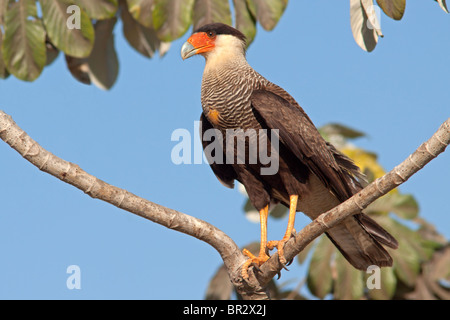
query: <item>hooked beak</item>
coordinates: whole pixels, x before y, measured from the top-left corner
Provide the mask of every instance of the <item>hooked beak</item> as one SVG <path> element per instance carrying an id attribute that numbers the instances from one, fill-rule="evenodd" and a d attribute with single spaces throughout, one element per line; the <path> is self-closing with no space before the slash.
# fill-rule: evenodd
<path id="1" fill-rule="evenodd" d="M 197 54 L 197 50 L 191 43 L 187 42 L 185 42 L 182 47 L 181 50 L 181 56 L 183 60 L 184 60 L 193 56 Z"/>

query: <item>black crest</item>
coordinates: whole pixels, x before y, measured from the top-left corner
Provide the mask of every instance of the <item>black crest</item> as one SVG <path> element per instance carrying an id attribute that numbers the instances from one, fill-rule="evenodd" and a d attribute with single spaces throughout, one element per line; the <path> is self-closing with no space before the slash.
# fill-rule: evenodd
<path id="1" fill-rule="evenodd" d="M 221 23 L 210 23 L 212 24 L 207 24 L 202 26 L 196 30 L 195 29 L 194 33 L 199 32 L 213 32 L 218 35 L 223 34 L 233 35 L 234 36 L 240 39 L 245 42 L 246 42 L 246 38 L 244 34 L 238 30 L 228 25 Z"/>

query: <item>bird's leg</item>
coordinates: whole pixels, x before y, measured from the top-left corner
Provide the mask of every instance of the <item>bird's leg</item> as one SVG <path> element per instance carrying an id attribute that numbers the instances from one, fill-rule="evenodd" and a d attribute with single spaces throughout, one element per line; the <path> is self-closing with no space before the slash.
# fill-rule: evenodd
<path id="1" fill-rule="evenodd" d="M 248 279 L 248 269 L 252 264 L 256 264 L 257 267 L 261 266 L 265 262 L 270 258 L 266 253 L 267 237 L 267 227 L 268 209 L 268 205 L 262 209 L 259 213 L 260 214 L 261 236 L 260 249 L 258 257 L 254 255 L 246 249 L 243 250 L 243 254 L 250 258 L 242 265 L 242 276 L 244 279 Z"/>
<path id="2" fill-rule="evenodd" d="M 284 249 L 283 249 L 285 244 L 290 238 L 291 237 L 294 230 L 294 226 L 296 211 L 297 207 L 298 195 L 291 195 L 290 198 L 290 204 L 288 224 L 286 232 L 284 236 L 281 240 L 277 241 L 270 241 L 267 243 L 267 247 L 270 251 L 271 250 L 276 247 L 277 247 L 280 262 L 284 265 L 285 263 L 286 265 L 286 260 L 284 256 Z"/>

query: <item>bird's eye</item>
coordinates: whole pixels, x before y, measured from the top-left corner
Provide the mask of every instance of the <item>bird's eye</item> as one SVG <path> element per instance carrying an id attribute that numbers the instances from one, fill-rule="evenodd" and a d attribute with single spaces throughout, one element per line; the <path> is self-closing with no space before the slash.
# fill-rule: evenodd
<path id="1" fill-rule="evenodd" d="M 208 31 L 207 34 L 209 38 L 214 38 L 216 35 L 217 34 L 213 31 Z"/>

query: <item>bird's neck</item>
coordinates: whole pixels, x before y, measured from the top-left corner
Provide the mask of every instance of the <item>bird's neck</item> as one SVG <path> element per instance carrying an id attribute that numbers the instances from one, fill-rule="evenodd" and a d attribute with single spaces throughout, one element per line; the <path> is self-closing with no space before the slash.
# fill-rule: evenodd
<path id="1" fill-rule="evenodd" d="M 233 50 L 221 50 L 219 53 L 213 52 L 205 56 L 206 60 L 204 72 L 204 75 L 210 73 L 215 73 L 215 72 L 228 69 L 229 70 L 247 68 L 251 68 L 246 60 L 245 55 L 237 50 Z"/>

